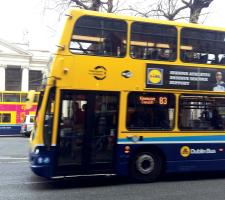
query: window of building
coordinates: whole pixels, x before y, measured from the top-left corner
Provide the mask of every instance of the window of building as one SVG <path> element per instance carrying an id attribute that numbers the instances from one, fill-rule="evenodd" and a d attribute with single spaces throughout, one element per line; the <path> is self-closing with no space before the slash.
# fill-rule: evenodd
<path id="1" fill-rule="evenodd" d="M 181 60 L 184 62 L 198 63 L 209 64 L 216 64 L 225 65 L 225 32 L 202 30 L 190 28 L 183 28 L 181 32 Z"/>
<path id="2" fill-rule="evenodd" d="M 173 61 L 176 59 L 177 45 L 177 32 L 176 28 L 172 26 L 147 23 L 144 23 L 136 22 L 132 24 L 131 31 L 131 51 L 130 53 L 132 58 L 142 59 L 153 60 L 158 60 Z"/>
<path id="3" fill-rule="evenodd" d="M 5 84 L 5 89 L 9 91 L 20 91 L 21 89 L 22 73 L 22 68 L 21 70 L 20 66 L 9 66 L 4 70 L 6 70 L 5 75 L 5 80 L 6 86 Z"/>
<path id="4" fill-rule="evenodd" d="M 105 56 L 120 57 L 124 57 L 126 52 L 127 25 L 125 21 L 112 19 L 102 18 L 98 17 L 84 16 L 79 19 L 76 23 L 73 32 L 70 45 L 70 50 L 72 53 L 79 54 L 92 55 Z"/>
<path id="5" fill-rule="evenodd" d="M 180 97 L 180 101 L 179 122 L 179 128 L 182 130 L 224 130 L 225 124 L 225 96 L 218 96 L 198 95 L 183 95 Z"/>
<path id="6" fill-rule="evenodd" d="M 34 70 L 29 70 L 29 90 L 36 90 L 36 91 L 40 88 L 42 80 L 43 76 L 42 78 L 42 71 Z"/>
<path id="7" fill-rule="evenodd" d="M 11 121 L 11 114 L 9 113 L 0 113 L 0 123 L 10 123 Z"/>
<path id="8" fill-rule="evenodd" d="M 172 129 L 174 124 L 175 110 L 175 99 L 174 95 L 170 94 L 160 93 L 149 93 L 133 92 L 128 95 L 127 121 L 126 124 L 128 129 L 133 130 L 131 129 L 138 130 L 168 130 Z"/>

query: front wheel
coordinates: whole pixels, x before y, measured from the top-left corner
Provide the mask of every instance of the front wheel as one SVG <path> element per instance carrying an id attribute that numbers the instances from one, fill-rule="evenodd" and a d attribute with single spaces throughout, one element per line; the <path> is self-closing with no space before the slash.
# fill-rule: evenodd
<path id="1" fill-rule="evenodd" d="M 130 174 L 132 179 L 139 182 L 152 182 L 158 179 L 161 174 L 162 174 L 163 168 L 163 161 L 162 156 L 155 152 L 139 152 L 141 153 L 137 153 L 137 154 L 130 164 Z"/>

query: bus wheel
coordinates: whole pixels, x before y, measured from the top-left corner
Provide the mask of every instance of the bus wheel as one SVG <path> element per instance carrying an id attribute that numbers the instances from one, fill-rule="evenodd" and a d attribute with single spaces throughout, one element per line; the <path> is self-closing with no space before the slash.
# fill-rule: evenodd
<path id="1" fill-rule="evenodd" d="M 161 156 L 155 152 L 139 152 L 131 162 L 130 171 L 131 178 L 135 181 L 140 182 L 152 182 L 157 180 L 161 174 L 163 170 L 163 160 Z"/>

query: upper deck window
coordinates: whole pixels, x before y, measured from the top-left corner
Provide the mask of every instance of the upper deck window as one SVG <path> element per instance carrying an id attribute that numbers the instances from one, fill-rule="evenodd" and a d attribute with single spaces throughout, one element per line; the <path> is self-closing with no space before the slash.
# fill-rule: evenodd
<path id="1" fill-rule="evenodd" d="M 20 102 L 20 94 L 18 93 L 3 93 L 3 101 L 6 102 Z"/>
<path id="2" fill-rule="evenodd" d="M 77 20 L 74 28 L 72 38 L 71 37 L 70 50 L 71 52 L 77 54 L 105 56 L 120 57 L 124 57 L 126 52 L 127 29 L 127 25 L 125 21 L 119 20 L 88 16 L 84 16 Z"/>
<path id="3" fill-rule="evenodd" d="M 132 58 L 142 59 L 153 60 L 158 60 L 173 61 L 176 59 L 177 47 L 177 33 L 176 28 L 172 26 L 156 24 L 144 23 L 143 23 L 136 22 L 132 24 L 131 31 L 131 51 L 130 53 Z"/>
<path id="4" fill-rule="evenodd" d="M 184 62 L 196 63 L 209 64 L 214 64 L 225 65 L 225 32 L 202 30 L 190 28 L 184 28 L 181 32 L 181 60 Z"/>

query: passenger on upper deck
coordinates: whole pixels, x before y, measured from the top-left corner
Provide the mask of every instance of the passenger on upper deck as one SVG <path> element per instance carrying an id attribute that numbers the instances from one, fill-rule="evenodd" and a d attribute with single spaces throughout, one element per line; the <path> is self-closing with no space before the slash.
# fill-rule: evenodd
<path id="1" fill-rule="evenodd" d="M 121 51 L 123 51 L 122 46 L 123 48 L 122 42 L 120 37 L 116 35 L 117 34 L 112 32 L 108 34 L 104 41 L 104 51 L 106 55 L 111 55 L 119 57 L 122 56 L 123 52 Z"/>

